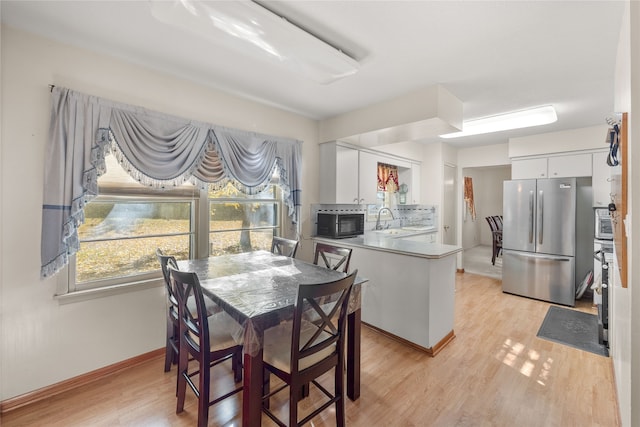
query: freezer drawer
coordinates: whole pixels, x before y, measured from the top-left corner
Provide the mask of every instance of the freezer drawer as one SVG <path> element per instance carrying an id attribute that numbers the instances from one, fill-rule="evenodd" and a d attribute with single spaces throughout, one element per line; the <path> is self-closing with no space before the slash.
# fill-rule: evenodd
<path id="1" fill-rule="evenodd" d="M 504 292 L 570 306 L 575 306 L 575 277 L 574 258 L 570 257 L 503 250 L 503 278 L 502 283 Z"/>

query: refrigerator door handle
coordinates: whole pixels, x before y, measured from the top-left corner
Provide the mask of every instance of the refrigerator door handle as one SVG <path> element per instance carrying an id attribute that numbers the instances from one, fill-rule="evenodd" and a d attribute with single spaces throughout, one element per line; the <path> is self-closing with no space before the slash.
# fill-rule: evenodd
<path id="1" fill-rule="evenodd" d="M 537 226 L 538 234 L 538 244 L 542 244 L 543 242 L 543 230 L 544 226 L 543 222 L 544 204 L 544 199 L 543 197 L 544 193 L 541 189 L 539 192 L 538 201 L 538 222 Z"/>
<path id="2" fill-rule="evenodd" d="M 534 192 L 530 190 L 529 195 L 529 243 L 533 243 L 534 237 Z"/>

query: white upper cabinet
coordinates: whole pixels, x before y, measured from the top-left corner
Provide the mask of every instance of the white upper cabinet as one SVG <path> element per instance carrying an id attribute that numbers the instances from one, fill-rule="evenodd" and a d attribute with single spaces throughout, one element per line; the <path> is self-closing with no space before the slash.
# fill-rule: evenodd
<path id="1" fill-rule="evenodd" d="M 359 173 L 358 177 L 359 189 L 359 203 L 366 204 L 377 204 L 377 178 L 379 157 L 377 155 L 363 151 L 359 151 Z"/>
<path id="2" fill-rule="evenodd" d="M 557 156 L 549 157 L 548 164 L 549 178 L 583 177 L 592 176 L 592 153 L 587 153 L 585 154 L 578 154 Z"/>
<path id="3" fill-rule="evenodd" d="M 409 188 L 407 203 L 415 204 L 420 203 L 420 165 L 409 160 L 395 157 L 369 150 L 360 150 L 354 147 L 335 142 L 320 143 L 320 183 L 319 202 L 327 204 L 377 204 L 377 181 L 378 163 L 384 163 L 397 166 L 403 182 L 407 184 Z"/>
<path id="4" fill-rule="evenodd" d="M 512 179 L 531 179 L 546 178 L 548 177 L 547 168 L 547 158 L 533 158 L 531 159 L 520 159 L 512 161 Z"/>
<path id="5" fill-rule="evenodd" d="M 357 150 L 337 145 L 333 143 L 320 144 L 320 203 L 337 204 L 349 204 L 358 203 L 359 192 L 358 185 L 358 165 L 359 151 Z"/>
<path id="6" fill-rule="evenodd" d="M 593 207 L 606 208 L 611 201 L 610 192 L 611 194 L 611 168 L 607 163 L 608 151 L 593 153 L 592 174 L 593 206 Z"/>
<path id="7" fill-rule="evenodd" d="M 580 177 L 585 177 L 592 176 L 592 153 L 579 153 L 581 154 L 562 155 L 546 157 L 541 157 L 512 160 L 512 179 L 530 179 L 553 178 Z"/>

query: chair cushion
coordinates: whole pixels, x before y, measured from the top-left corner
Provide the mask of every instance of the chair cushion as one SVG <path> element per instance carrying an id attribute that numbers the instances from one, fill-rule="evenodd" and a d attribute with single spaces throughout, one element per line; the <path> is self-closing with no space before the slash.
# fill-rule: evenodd
<path id="1" fill-rule="evenodd" d="M 263 358 L 264 362 L 269 364 L 282 371 L 291 373 L 291 363 L 290 359 L 291 353 L 292 329 L 293 321 L 287 321 L 265 331 Z M 335 352 L 335 344 L 334 344 L 311 356 L 299 360 L 299 370 L 303 370 L 329 356 Z M 301 329 L 301 343 L 307 342 L 318 328 L 310 322 L 303 321 Z M 323 331 L 317 339 L 319 341 L 329 338 L 329 334 Z"/>
<path id="2" fill-rule="evenodd" d="M 222 311 L 219 305 L 218 305 L 213 301 L 205 296 L 204 299 L 208 317 L 213 314 L 218 313 Z M 187 300 L 187 306 L 191 313 L 196 313 L 196 304 L 194 296 L 190 296 Z"/>
<path id="3" fill-rule="evenodd" d="M 241 326 L 225 312 L 221 312 L 208 317 L 208 322 L 211 348 L 210 346 L 210 351 L 220 350 L 236 346 L 241 341 L 243 331 Z M 190 332 L 191 339 L 197 343 L 199 338 Z M 238 337 L 237 341 L 234 337 Z"/>

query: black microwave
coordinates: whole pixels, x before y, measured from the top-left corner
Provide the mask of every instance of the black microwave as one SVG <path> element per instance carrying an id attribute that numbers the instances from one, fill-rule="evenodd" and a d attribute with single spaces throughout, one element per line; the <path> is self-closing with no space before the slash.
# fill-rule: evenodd
<path id="1" fill-rule="evenodd" d="M 363 213 L 348 214 L 332 213 L 318 213 L 317 218 L 317 236 L 336 238 L 346 238 L 364 234 L 364 227 L 365 219 Z"/>

